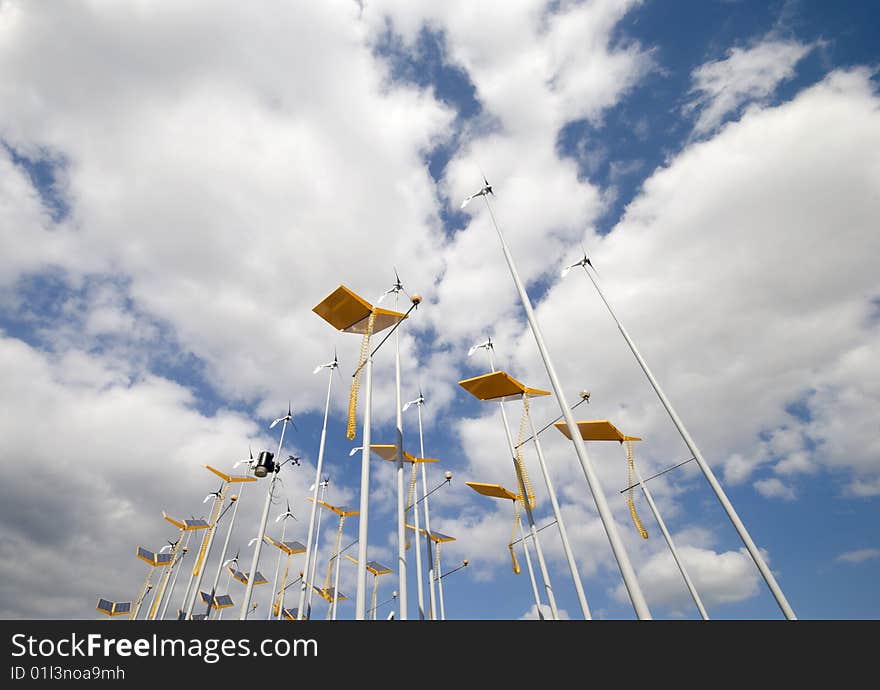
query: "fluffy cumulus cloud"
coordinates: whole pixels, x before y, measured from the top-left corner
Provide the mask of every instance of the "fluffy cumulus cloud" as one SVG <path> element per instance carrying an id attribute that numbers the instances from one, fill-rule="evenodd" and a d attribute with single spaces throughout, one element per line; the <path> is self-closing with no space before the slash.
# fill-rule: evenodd
<path id="1" fill-rule="evenodd" d="M 880 549 L 869 547 L 841 553 L 837 556 L 835 560 L 843 563 L 858 564 L 875 559 L 880 558 Z"/>
<path id="2" fill-rule="evenodd" d="M 735 112 L 744 104 L 754 101 L 761 101 L 770 97 L 781 82 L 794 76 L 796 66 L 815 46 L 792 40 L 783 40 L 770 34 L 749 48 L 736 47 L 731 49 L 723 59 L 703 64 L 692 73 L 692 99 L 686 107 L 686 111 L 697 111 L 698 115 L 694 127 L 694 133 L 704 135 L 718 127 L 727 116 Z"/>
<path id="3" fill-rule="evenodd" d="M 580 412 L 641 436 L 635 459 L 645 476 L 688 455 L 584 276 L 556 277 L 586 243 L 607 294 L 723 481 L 772 499 L 798 500 L 800 482 L 823 471 L 848 499 L 880 495 L 876 419 L 880 388 L 870 372 L 879 355 L 876 275 L 880 124 L 875 86 L 867 69 L 836 70 L 783 104 L 766 103 L 813 45 L 769 37 L 693 71 L 692 108 L 698 136 L 648 175 L 613 231 L 601 237 L 591 228 L 610 203 L 609 190 L 583 176 L 557 148 L 560 129 L 583 119 L 595 126 L 654 72 L 656 54 L 617 30 L 636 1 L 475 3 L 343 2 L 264 8 L 194 0 L 169 8 L 144 4 L 3 2 L 0 9 L 0 281 L 3 453 L 10 478 L 1 495 L 3 550 L 24 555 L 1 566 L 0 616 L 89 616 L 92 597 L 127 598 L 146 572 L 131 552 L 133 535 L 153 549 L 172 537 L 156 514 L 188 514 L 205 494 L 205 461 L 231 465 L 246 449 L 275 443 L 251 417 L 274 417 L 295 390 L 298 410 L 321 410 L 327 379 L 309 373 L 337 347 L 346 372 L 354 369 L 360 337 L 337 334 L 310 309 L 342 281 L 371 301 L 388 288 L 396 265 L 408 289 L 426 297 L 400 337 L 407 399 L 421 381 L 431 406 L 425 420 L 439 456 L 457 471 L 454 485 L 432 496 L 432 528 L 458 537 L 444 548 L 444 562 L 472 559 L 460 581 L 483 585 L 509 575 L 511 506 L 462 489 L 459 479 L 514 484 L 499 409 L 467 400 L 454 381 L 486 370 L 485 353 L 466 358 L 467 347 L 491 332 L 499 364 L 530 385 L 549 389 L 482 198 L 457 215 L 459 202 L 488 176 L 498 194 L 491 202 L 523 277 L 536 299 L 536 313 L 570 399 L 583 387 L 594 395 Z M 696 485 L 693 464 L 650 485 L 709 608 L 754 597 L 760 583 L 747 555 L 714 536 L 682 507 Z M 607 537 L 569 442 L 552 429 L 541 439 L 588 596 L 625 603 Z M 675 614 L 688 610 L 687 590 L 659 539 L 640 540 L 619 492 L 629 477 L 618 444 L 591 444 L 590 456 L 651 605 Z M 467 119 L 431 88 L 394 78 L 393 61 L 380 47 L 411 53 L 425 31 L 439 38 L 445 60 L 467 78 L 481 107 Z M 377 360 L 375 419 L 382 425 L 392 419 L 394 388 L 386 351 Z M 557 530 L 545 529 L 540 541 L 560 591 L 568 574 Z M 371 556 L 391 565 L 397 548 L 395 531 L 371 521 Z M 287 474 L 285 493 L 303 495 L 312 478 L 314 450 L 293 444 L 305 470 Z M 537 526 L 553 520 L 533 447 L 523 453 L 538 499 Z M 394 467 L 384 462 L 374 472 L 378 516 L 394 504 Z M 531 403 L 536 424 L 556 416 L 556 403 L 549 397 Z M 328 501 L 354 504 L 353 485 L 334 481 Z M 322 569 L 332 548 L 328 513 L 320 546 Z M 426 161 L 439 150 L 450 158 L 433 179 Z M 83 564 L 76 577 L 58 578 L 56 562 Z M 346 410 L 346 384 L 332 394 L 334 416 Z M 241 524 L 256 523 L 257 500 L 242 505 Z M 354 592 L 354 569 L 343 566 L 340 589 Z M 509 616 L 535 617 L 524 598 Z M 516 437 L 521 409 L 512 403 L 507 410 Z M 748 102 L 738 121 L 717 127 Z"/>

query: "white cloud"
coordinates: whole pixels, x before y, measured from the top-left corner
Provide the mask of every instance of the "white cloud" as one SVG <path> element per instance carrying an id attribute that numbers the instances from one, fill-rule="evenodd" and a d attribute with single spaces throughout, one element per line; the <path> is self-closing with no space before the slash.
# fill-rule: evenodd
<path id="1" fill-rule="evenodd" d="M 785 484 L 775 477 L 765 479 L 756 481 L 752 484 L 760 494 L 768 498 L 779 498 L 786 501 L 792 501 L 796 499 L 796 494 L 793 488 Z"/>
<path id="2" fill-rule="evenodd" d="M 772 95 L 779 83 L 793 76 L 795 67 L 815 46 L 794 41 L 786 41 L 769 35 L 749 48 L 732 48 L 725 58 L 703 64 L 693 71 L 691 92 L 696 95 L 684 110 L 699 112 L 694 128 L 696 134 L 705 135 L 719 126 L 728 115 L 734 112 L 743 104 L 752 101 L 761 101 Z"/>
<path id="3" fill-rule="evenodd" d="M 739 602 L 753 597 L 758 593 L 761 580 L 751 558 L 745 550 L 718 552 L 708 549 L 677 545 L 677 550 L 699 595 L 711 617 L 712 607 Z M 658 552 L 637 570 L 637 576 L 650 606 L 689 613 L 695 610 L 695 606 L 678 569 L 670 553 L 665 549 Z M 622 585 L 615 590 L 614 596 L 621 601 L 627 601 Z"/>
<path id="4" fill-rule="evenodd" d="M 532 604 L 530 608 L 519 617 L 519 620 L 539 620 L 538 608 L 536 604 Z M 553 620 L 551 607 L 547 604 L 541 604 L 541 614 L 545 620 Z M 559 620 L 571 620 L 570 616 L 566 610 L 557 608 Z"/>
<path id="5" fill-rule="evenodd" d="M 839 554 L 835 559 L 836 561 L 845 563 L 858 564 L 871 560 L 880 558 L 880 549 L 876 548 L 863 548 Z"/>

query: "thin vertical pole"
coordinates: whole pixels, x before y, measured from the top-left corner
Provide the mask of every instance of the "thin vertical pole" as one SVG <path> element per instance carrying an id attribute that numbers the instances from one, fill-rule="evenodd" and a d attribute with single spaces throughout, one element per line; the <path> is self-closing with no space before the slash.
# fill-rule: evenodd
<path id="1" fill-rule="evenodd" d="M 538 588 L 529 552 L 527 539 L 523 529 L 521 521 L 518 522 L 528 572 L 535 600 L 537 613 L 540 620 L 544 620 L 544 616 Z"/>
<path id="2" fill-rule="evenodd" d="M 421 463 L 421 468 L 423 491 L 422 501 L 424 502 L 426 538 L 426 552 L 429 571 L 428 576 L 430 601 L 429 620 L 435 620 L 437 615 L 436 589 L 435 584 L 433 555 L 432 550 L 432 539 L 428 536 L 431 532 L 430 523 L 430 516 L 428 498 L 428 490 L 427 475 L 425 463 Z M 419 428 L 420 456 L 425 457 L 421 408 L 423 403 L 419 402 L 417 406 Z M 419 509 L 416 504 L 415 509 Z"/>
<path id="3" fill-rule="evenodd" d="M 315 549 L 312 560 L 311 570 L 306 571 L 308 579 L 308 593 L 306 599 L 306 619 L 311 619 L 311 603 L 314 590 L 313 586 L 317 563 L 319 543 L 320 528 L 323 514 L 323 510 L 318 514 L 314 545 Z M 321 492 L 321 500 L 325 500 L 327 486 L 322 481 Z M 303 613 L 301 608 L 298 613 L 301 620 L 303 617 Z"/>
<path id="4" fill-rule="evenodd" d="M 256 539 L 250 572 L 240 613 L 239 620 L 246 620 L 249 610 L 255 578 L 257 572 L 260 555 L 271 505 L 275 482 L 278 474 L 280 455 L 288 421 L 286 417 L 282 424 L 282 430 L 275 459 L 275 468 L 268 487 L 259 529 Z"/>
<path id="5" fill-rule="evenodd" d="M 200 590 L 200 586 L 209 560 L 214 537 L 222 506 L 229 484 L 225 483 L 216 499 L 213 520 L 207 536 L 204 559 L 199 567 L 199 572 L 186 610 L 185 621 L 191 618 L 193 609 Z"/>
<path id="6" fill-rule="evenodd" d="M 225 562 L 231 535 L 234 525 L 238 507 L 241 503 L 246 483 L 241 483 L 241 488 L 234 506 L 232 510 L 232 513 L 220 557 L 210 593 L 213 595 L 216 591 L 222 571 L 224 561 Z"/>
<path id="7" fill-rule="evenodd" d="M 283 549 L 279 548 L 279 552 L 276 562 L 276 569 L 273 577 L 272 592 L 267 619 L 270 620 L 274 617 L 273 610 L 274 602 L 277 594 L 276 589 L 281 560 L 284 553 Z M 285 518 L 282 525 L 281 544 L 283 545 L 286 532 L 286 526 L 287 518 Z"/>
<path id="8" fill-rule="evenodd" d="M 440 561 L 441 543 L 437 541 L 436 548 L 436 560 L 437 580 L 440 609 L 440 621 L 446 621 L 443 590 L 442 579 L 442 573 Z"/>
<path id="9" fill-rule="evenodd" d="M 574 555 L 571 548 L 558 501 L 548 470 L 542 449 L 531 414 L 527 413 L 528 420 L 533 436 L 533 441 L 537 452 L 539 463 L 545 482 L 559 531 L 566 557 L 583 615 L 586 620 L 591 620 L 591 616 Z"/>
<path id="10" fill-rule="evenodd" d="M 355 620 L 365 620 L 366 598 L 366 570 L 368 535 L 369 492 L 371 440 L 370 436 L 372 379 L 372 357 L 368 352 L 366 366 L 365 405 L 363 429 L 363 438 L 360 495 L 358 555 L 357 576 L 356 605 Z"/>
<path id="11" fill-rule="evenodd" d="M 339 599 L 339 582 L 341 562 L 342 558 L 338 548 L 340 543 L 338 539 L 337 543 L 335 572 L 334 583 L 334 593 L 332 605 L 332 620 L 337 620 L 337 606 Z M 344 522 L 344 516 L 341 516 L 341 520 L 339 537 L 341 537 L 342 531 L 341 533 L 342 522 Z"/>
<path id="12" fill-rule="evenodd" d="M 396 477 L 397 487 L 397 511 L 398 515 L 397 524 L 398 540 L 399 620 L 407 620 L 408 607 L 407 592 L 406 541 L 405 515 L 404 478 L 402 418 L 401 399 L 401 380 L 399 328 L 395 330 L 395 349 L 396 415 L 396 431 L 397 465 Z M 399 300 L 399 290 L 396 294 L 396 307 Z"/>
<path id="13" fill-rule="evenodd" d="M 530 533 L 533 539 L 536 553 L 553 619 L 558 621 L 558 611 L 546 563 L 537 533 L 531 508 L 528 502 L 528 497 L 522 495 L 522 504 L 528 520 Z M 512 436 L 503 400 L 499 402 L 506 436 L 514 465 L 515 472 L 518 476 L 519 470 L 517 466 L 515 445 Z M 494 358 L 492 354 L 492 349 L 487 349 L 493 373 L 495 369 Z"/>
<path id="14" fill-rule="evenodd" d="M 312 551 L 313 530 L 315 526 L 315 517 L 317 506 L 317 495 L 321 477 L 326 437 L 333 374 L 335 367 L 331 366 L 329 370 L 329 376 L 322 429 L 320 441 L 312 499 L 306 545 L 304 575 L 299 598 L 298 611 L 299 618 L 303 618 L 306 596 L 306 591 L 311 585 L 307 581 L 311 560 L 317 556 Z"/>
<path id="15" fill-rule="evenodd" d="M 420 529 L 419 507 L 416 501 L 412 506 L 414 515 L 413 518 L 415 549 L 416 570 L 417 580 L 417 592 L 419 619 L 424 621 L 425 617 L 424 609 L 423 574 L 421 558 Z M 413 479 L 416 479 L 417 465 L 425 463 L 413 463 L 412 469 L 413 475 Z"/>
<path id="16" fill-rule="evenodd" d="M 651 615 L 635 573 L 618 531 L 611 511 L 587 452 L 573 415 L 564 397 L 562 386 L 557 375 L 532 308 L 531 302 L 524 286 L 520 279 L 512 256 L 495 218 L 488 196 L 483 196 L 500 242 L 503 253 L 522 304 L 534 338 L 547 372 L 558 403 L 565 419 L 574 447 L 593 497 L 636 614 L 639 619 L 650 619 Z M 536 540 L 536 551 L 541 554 Z"/>
<path id="17" fill-rule="evenodd" d="M 182 567 L 182 561 L 186 554 L 190 538 L 191 532 L 187 530 L 185 540 L 180 554 L 176 557 L 172 567 L 178 566 L 172 579 L 171 586 L 166 597 L 165 597 L 160 616 L 159 615 L 160 620 L 164 620 L 168 606 L 172 598 L 178 575 Z"/>
<path id="18" fill-rule="evenodd" d="M 661 517 L 651 494 L 643 480 L 638 469 L 634 463 L 635 474 L 638 482 L 656 520 L 678 568 L 696 605 L 703 620 L 708 620 L 709 616 L 694 585 L 689 576 L 683 562 L 680 557 L 670 534 L 667 529 L 665 524 Z"/>
<path id="19" fill-rule="evenodd" d="M 761 554 L 714 474 L 657 381 L 626 330 L 619 320 L 595 279 L 584 266 L 585 273 L 593 284 L 616 324 L 620 332 L 690 451 L 747 549 L 784 615 L 788 620 L 796 620 L 796 616 L 765 560 Z"/>
<path id="20" fill-rule="evenodd" d="M 161 579 L 147 616 L 147 620 L 151 620 L 155 619 L 158 610 L 161 604 L 175 563 L 178 550 L 182 547 L 182 541 L 185 530 L 182 529 L 177 541 L 172 548 L 171 553 L 172 557 L 171 564 L 167 567 L 162 575 Z"/>

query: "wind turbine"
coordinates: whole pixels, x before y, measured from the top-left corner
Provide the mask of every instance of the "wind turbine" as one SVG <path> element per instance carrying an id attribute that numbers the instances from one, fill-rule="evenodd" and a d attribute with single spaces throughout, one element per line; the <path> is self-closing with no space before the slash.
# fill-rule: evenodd
<path id="1" fill-rule="evenodd" d="M 461 204 L 460 209 L 464 209 L 470 202 L 472 200 L 480 196 L 486 197 L 489 195 L 495 195 L 492 187 L 484 176 L 483 178 L 484 182 L 484 186 L 478 191 L 466 197 Z"/>
<path id="2" fill-rule="evenodd" d="M 297 520 L 291 509 L 289 501 L 286 501 L 286 512 L 276 517 L 275 524 L 282 520 L 282 530 L 280 543 L 284 545 L 284 541 L 286 530 L 286 524 L 289 519 Z M 283 549 L 279 548 L 279 552 L 276 564 L 276 569 L 273 578 L 272 592 L 274 597 L 276 590 Z M 269 606 L 269 612 L 266 620 L 271 620 L 273 616 L 273 611 L 272 606 Z M 280 605 L 277 617 L 279 620 L 282 608 Z"/>
<path id="3" fill-rule="evenodd" d="M 400 620 L 407 620 L 408 613 L 406 548 L 406 522 L 405 515 L 406 511 L 404 487 L 403 442 L 401 396 L 400 329 L 395 329 L 395 400 L 396 444 L 398 451 L 396 478 L 397 492 L 397 507 L 398 517 L 397 521 L 398 553 L 399 602 Z M 377 305 L 387 296 L 391 294 L 395 294 L 395 309 L 399 309 L 399 297 L 401 292 L 406 292 L 395 267 L 395 284 L 378 298 Z M 419 601 L 420 611 L 424 605 Z"/>
<path id="4" fill-rule="evenodd" d="M 797 618 L 795 613 L 769 567 L 718 480 L 650 369 L 627 331 L 618 318 L 606 297 L 597 280 L 587 268 L 595 269 L 587 258 L 567 268 L 582 266 L 587 277 L 592 283 L 632 353 L 694 458 L 745 546 L 784 615 L 789 621 Z M 570 425 L 569 430 L 571 434 L 576 434 L 576 429 Z M 569 270 L 564 270 L 562 276 L 566 275 Z"/>
<path id="5" fill-rule="evenodd" d="M 308 593 L 305 603 L 305 614 L 303 614 L 302 604 L 298 609 L 300 613 L 300 618 L 311 619 L 311 602 L 314 589 L 313 585 L 317 563 L 317 550 L 318 550 L 321 521 L 323 515 L 323 511 L 319 511 L 317 515 L 317 522 L 314 537 L 314 550 L 311 561 L 311 566 L 304 570 L 305 577 L 303 579 L 307 579 Z M 309 498 L 315 503 L 312 507 L 312 513 L 313 515 L 318 501 L 324 501 L 330 480 L 330 476 L 325 476 L 319 484 L 314 484 L 310 489 L 313 493 L 313 497 Z M 314 498 L 315 489 L 320 485 L 321 493 L 320 499 Z"/>
<path id="6" fill-rule="evenodd" d="M 494 347 L 490 337 L 485 343 L 475 346 L 471 350 L 483 349 L 487 351 L 492 373 L 479 377 L 459 381 L 459 385 L 476 397 L 481 400 L 497 400 L 501 411 L 502 419 L 519 489 L 520 502 L 526 514 L 547 597 L 554 620 L 558 620 L 558 610 L 543 552 L 538 536 L 532 511 L 535 500 L 519 450 L 514 443 L 504 404 L 504 400 L 512 393 L 519 397 L 527 391 L 548 396 L 548 392 L 527 388 L 504 372 L 495 372 Z M 489 386 L 484 385 L 482 381 L 489 381 Z"/>
<path id="7" fill-rule="evenodd" d="M 309 523 L 307 533 L 304 573 L 302 580 L 298 605 L 298 613 L 300 618 L 308 617 L 310 613 L 310 606 L 306 607 L 306 593 L 308 585 L 307 580 L 311 581 L 310 573 L 312 560 L 317 560 L 312 548 L 314 532 L 318 490 L 322 473 L 333 376 L 334 370 L 338 375 L 338 358 L 334 350 L 334 359 L 330 362 L 316 366 L 312 374 L 316 374 L 323 369 L 328 369 L 328 379 L 323 421 L 315 473 L 315 480 L 310 488 L 312 503 L 310 509 Z M 320 523 L 320 512 L 318 519 Z M 311 597 L 309 592 L 309 602 Z"/>
<path id="8" fill-rule="evenodd" d="M 485 187 L 477 194 L 483 197 L 499 240 L 503 254 L 509 269 L 538 349 L 548 374 L 554 394 L 571 432 L 574 447 L 607 535 L 635 612 L 639 619 L 651 619 L 651 614 L 625 547 L 619 533 L 606 498 L 602 492 L 597 475 L 588 454 L 583 440 L 578 436 L 575 419 L 564 397 L 562 385 L 556 373 L 525 287 L 520 278 L 512 256 L 497 222 L 488 197 L 492 190 L 484 176 Z"/>
<path id="9" fill-rule="evenodd" d="M 234 504 L 230 521 L 224 541 L 211 589 L 212 602 L 216 591 L 223 566 L 223 561 L 225 560 L 239 505 L 240 505 L 246 484 L 252 482 L 256 482 L 256 478 L 245 475 L 229 475 L 207 464 L 206 468 L 218 476 L 228 485 L 234 483 L 240 483 L 242 486 L 238 495 L 232 495 L 230 498 L 231 503 Z M 222 615 L 223 608 L 220 608 L 218 616 Z M 211 608 L 208 608 L 208 616 L 211 612 Z"/>
<path id="10" fill-rule="evenodd" d="M 372 378 L 372 368 L 373 356 L 384 340 L 371 353 L 369 340 L 373 334 L 391 326 L 396 327 L 421 300 L 421 296 L 414 294 L 411 298 L 413 306 L 404 314 L 374 306 L 344 286 L 340 286 L 313 308 L 314 312 L 339 331 L 362 334 L 360 360 L 353 376 L 349 402 L 349 415 L 346 437 L 353 441 L 356 435 L 356 419 L 357 399 L 360 382 L 360 372 L 364 367 L 366 376 L 361 469 L 357 583 L 355 619 L 365 620 L 368 528 L 369 493 Z"/>
<path id="11" fill-rule="evenodd" d="M 434 570 L 434 559 L 431 539 L 426 539 L 426 558 L 428 566 L 429 596 L 430 603 L 429 620 L 435 620 L 438 613 L 436 591 L 436 582 Z M 426 403 L 420 387 L 418 398 L 405 404 L 401 411 L 405 411 L 414 404 L 417 408 L 420 451 L 420 457 L 425 457 L 423 433 L 422 408 Z M 424 503 L 425 521 L 425 530 L 429 533 L 431 532 L 426 463 L 420 463 L 421 467 L 422 486 L 423 490 L 421 499 Z M 418 528 L 418 500 L 414 506 L 416 526 Z M 419 549 L 419 532 L 417 528 L 415 532 L 416 538 L 416 548 Z"/>
<path id="12" fill-rule="evenodd" d="M 277 452 L 274 456 L 268 451 L 261 452 L 254 466 L 254 474 L 258 477 L 272 476 L 268 483 L 267 491 L 257 536 L 250 572 L 254 574 L 258 572 L 259 560 L 270 509 L 275 485 L 280 468 L 289 461 L 279 463 L 274 460 L 280 457 L 287 425 L 293 421 L 290 401 L 287 415 L 276 419 L 270 424 L 270 430 L 281 421 L 282 427 Z M 245 620 L 249 614 L 252 594 L 254 583 L 254 578 L 248 578 L 245 593 L 239 615 L 239 620 Z"/>

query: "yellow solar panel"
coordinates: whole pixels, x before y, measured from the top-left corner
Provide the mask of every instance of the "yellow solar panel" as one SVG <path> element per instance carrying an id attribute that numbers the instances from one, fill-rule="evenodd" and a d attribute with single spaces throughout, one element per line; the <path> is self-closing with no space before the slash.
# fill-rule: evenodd
<path id="1" fill-rule="evenodd" d="M 373 334 L 393 325 L 405 317 L 402 313 L 373 306 L 368 302 L 345 286 L 341 285 L 314 307 L 313 311 L 338 330 L 353 333 L 364 333 L 366 329 L 368 320 L 371 310 L 375 310 L 376 315 L 373 327 Z"/>
<path id="2" fill-rule="evenodd" d="M 265 533 L 263 539 L 268 543 L 278 548 L 289 555 L 294 555 L 306 552 L 306 547 L 298 541 L 286 542 L 276 541 Z"/>
<path id="3" fill-rule="evenodd" d="M 378 576 L 391 573 L 392 569 L 375 561 L 370 561 L 365 564 L 365 569 L 372 574 Z M 356 564 L 358 563 L 358 559 L 346 553 L 345 557 L 352 562 Z"/>
<path id="4" fill-rule="evenodd" d="M 643 439 L 637 437 L 624 435 L 611 423 L 607 420 L 592 420 L 590 421 L 578 421 L 577 425 L 583 440 L 592 441 L 639 441 Z M 555 427 L 564 434 L 567 438 L 572 439 L 566 422 L 562 421 L 554 424 Z"/>
<path id="5" fill-rule="evenodd" d="M 258 480 L 254 477 L 250 477 L 241 475 L 229 475 L 209 465 L 204 465 L 204 467 L 228 483 L 233 483 L 254 482 Z"/>
<path id="6" fill-rule="evenodd" d="M 503 371 L 498 371 L 459 381 L 459 385 L 476 397 L 481 400 L 502 400 L 519 399 L 525 392 L 530 396 L 539 396 L 550 395 L 549 391 L 530 388 Z"/>
<path id="7" fill-rule="evenodd" d="M 514 500 L 518 498 L 517 494 L 511 492 L 500 485 L 495 484 L 472 482 L 465 482 L 465 484 L 469 486 L 474 490 L 479 493 L 486 496 L 505 499 Z"/>
<path id="8" fill-rule="evenodd" d="M 347 506 L 335 506 L 328 503 L 326 501 L 318 500 L 317 504 L 322 506 L 341 516 L 349 517 L 350 516 L 359 515 L 359 510 L 355 510 Z M 311 497 L 307 497 L 308 500 L 312 500 Z"/>
<path id="9" fill-rule="evenodd" d="M 404 461 L 412 463 L 435 463 L 440 461 L 436 458 L 420 457 L 416 457 L 409 453 L 404 450 Z"/>
<path id="10" fill-rule="evenodd" d="M 199 521 L 199 524 L 188 524 L 187 521 L 178 520 L 168 515 L 163 510 L 163 518 L 176 526 L 180 529 L 185 531 L 189 531 L 201 529 L 206 529 L 210 526 L 206 522 L 201 525 L 202 521 Z"/>
<path id="11" fill-rule="evenodd" d="M 419 533 L 427 536 L 436 543 L 455 541 L 457 538 L 432 530 L 429 534 L 425 528 L 419 528 Z M 406 529 L 415 530 L 414 526 L 406 523 Z"/>
<path id="12" fill-rule="evenodd" d="M 391 461 L 397 461 L 397 446 L 392 444 L 371 444 L 370 448 L 373 453 L 386 460 Z"/>

